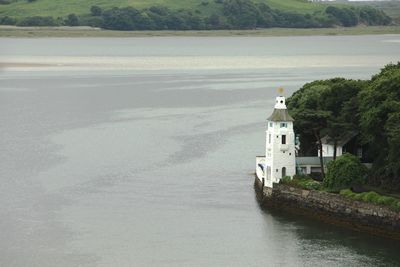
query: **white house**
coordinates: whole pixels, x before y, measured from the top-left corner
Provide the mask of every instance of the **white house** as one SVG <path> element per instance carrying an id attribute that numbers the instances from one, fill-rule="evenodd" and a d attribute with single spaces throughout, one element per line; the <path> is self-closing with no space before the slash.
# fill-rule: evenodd
<path id="1" fill-rule="evenodd" d="M 267 122 L 265 156 L 260 156 L 256 157 L 256 173 L 260 181 L 264 181 L 265 186 L 272 187 L 273 183 L 278 183 L 282 177 L 288 176 L 292 176 L 296 174 L 295 143 L 295 137 L 293 127 L 293 119 L 288 113 L 285 102 L 285 97 L 279 95 L 276 99 L 274 110 L 272 114 L 268 117 Z"/>
<path id="2" fill-rule="evenodd" d="M 336 149 L 336 156 L 338 157 L 342 155 L 343 153 L 348 152 L 358 155 L 361 159 L 362 155 L 362 147 L 358 147 L 354 148 L 347 146 L 353 138 L 354 138 L 359 134 L 355 131 L 351 131 L 353 132 L 346 132 L 341 135 L 337 140 Z M 322 146 L 322 151 L 323 157 L 333 157 L 334 155 L 334 140 L 328 136 L 324 136 L 321 140 Z M 318 156 L 320 156 L 320 151 L 318 151 Z"/>

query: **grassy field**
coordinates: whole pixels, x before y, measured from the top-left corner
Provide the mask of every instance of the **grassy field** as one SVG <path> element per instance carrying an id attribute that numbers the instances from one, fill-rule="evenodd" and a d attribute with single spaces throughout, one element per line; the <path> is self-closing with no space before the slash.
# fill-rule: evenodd
<path id="1" fill-rule="evenodd" d="M 74 13 L 78 15 L 90 14 L 90 6 L 97 5 L 104 9 L 108 9 L 114 7 L 121 7 L 132 6 L 140 9 L 156 5 L 163 5 L 173 9 L 189 9 L 193 11 L 198 10 L 204 15 L 209 15 L 213 13 L 219 13 L 223 6 L 215 2 L 215 0 L 112 0 L 114 1 L 105 0 L 37 0 L 31 3 L 26 0 L 17 0 L 7 5 L 0 5 L 0 15 L 5 15 L 17 18 L 32 16 L 44 16 L 65 17 L 69 14 Z M 304 13 L 310 13 L 315 11 L 324 9 L 327 5 L 319 3 L 312 3 L 305 0 L 254 0 L 257 2 L 264 2 L 274 8 L 299 12 Z"/>
<path id="2" fill-rule="evenodd" d="M 369 5 L 378 9 L 379 9 L 383 10 L 386 14 L 392 18 L 397 22 L 400 22 L 400 1 L 363 1 L 361 2 L 354 2 L 351 4 L 358 5 Z"/>
<path id="3" fill-rule="evenodd" d="M 358 35 L 381 34 L 400 34 L 400 26 L 381 26 L 342 28 L 329 28 L 307 29 L 299 29 L 277 28 L 253 30 L 228 30 L 196 31 L 117 31 L 94 29 L 87 27 L 24 27 L 2 26 L 0 28 L 0 37 L 30 37 L 34 38 L 39 37 L 132 37 L 155 36 L 297 36 L 320 35 Z"/>

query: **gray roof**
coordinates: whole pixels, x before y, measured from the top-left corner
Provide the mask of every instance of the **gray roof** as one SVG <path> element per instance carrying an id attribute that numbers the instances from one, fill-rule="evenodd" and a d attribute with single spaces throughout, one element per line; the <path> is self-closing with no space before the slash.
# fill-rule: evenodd
<path id="1" fill-rule="evenodd" d="M 350 132 L 346 132 L 340 136 L 339 137 L 337 143 L 338 146 L 343 146 L 346 144 L 357 135 L 358 135 L 358 132 L 354 131 Z M 322 138 L 321 137 L 321 142 L 324 144 L 334 145 L 334 140 L 330 137 L 327 135 Z"/>
<path id="2" fill-rule="evenodd" d="M 294 121 L 294 120 L 289 114 L 287 109 L 274 109 L 273 113 L 269 116 L 267 120 L 272 121 Z"/>
<path id="3" fill-rule="evenodd" d="M 308 165 L 320 165 L 320 161 L 319 157 L 315 156 L 311 156 L 309 157 L 296 157 L 296 164 L 301 166 Z M 323 157 L 324 164 L 327 164 L 328 162 L 333 160 L 333 157 Z"/>

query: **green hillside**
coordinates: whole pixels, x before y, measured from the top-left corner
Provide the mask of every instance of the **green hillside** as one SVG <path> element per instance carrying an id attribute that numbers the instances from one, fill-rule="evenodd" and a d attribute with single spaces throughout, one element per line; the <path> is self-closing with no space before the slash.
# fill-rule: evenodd
<path id="1" fill-rule="evenodd" d="M 360 25 L 377 26 L 390 24 L 392 20 L 381 10 L 366 6 L 356 6 L 333 3 L 315 3 L 304 0 L 116 0 L 112 1 L 100 0 L 0 0 L 0 24 L 5 25 L 30 26 L 90 26 L 113 30 L 194 30 L 249 29 L 279 27 L 284 28 L 325 28 L 341 26 L 350 27 Z"/>
<path id="2" fill-rule="evenodd" d="M 221 11 L 221 4 L 213 0 L 112 0 L 114 1 L 105 0 L 38 0 L 31 2 L 24 0 L 15 0 L 8 4 L 0 5 L 0 15 L 9 16 L 17 18 L 36 16 L 66 17 L 69 14 L 73 13 L 79 15 L 84 15 L 90 13 L 90 6 L 97 5 L 104 9 L 108 9 L 114 7 L 124 7 L 131 6 L 140 9 L 147 8 L 153 6 L 165 6 L 171 9 L 185 9 L 194 11 L 198 10 L 204 15 L 209 15 L 217 11 Z M 257 0 L 256 2 L 263 2 L 274 8 L 283 10 L 294 11 L 301 13 L 311 13 L 315 11 L 324 9 L 327 5 L 298 0 Z"/>

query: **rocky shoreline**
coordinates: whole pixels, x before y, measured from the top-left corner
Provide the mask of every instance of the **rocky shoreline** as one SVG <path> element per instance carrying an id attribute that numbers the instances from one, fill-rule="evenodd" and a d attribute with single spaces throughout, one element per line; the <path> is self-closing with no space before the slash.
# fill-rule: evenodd
<path id="1" fill-rule="evenodd" d="M 400 212 L 396 212 L 387 207 L 371 203 L 367 203 L 347 198 L 341 195 L 314 190 L 307 190 L 286 185 L 280 184 L 274 184 L 273 188 L 264 187 L 256 176 L 255 183 L 255 189 L 259 203 L 262 207 L 271 208 L 282 208 L 290 212 L 307 216 L 329 223 L 339 225 L 356 230 L 370 233 L 376 235 L 383 236 L 400 240 Z"/>

